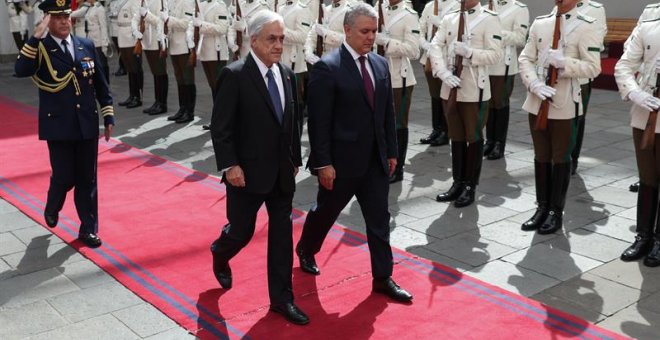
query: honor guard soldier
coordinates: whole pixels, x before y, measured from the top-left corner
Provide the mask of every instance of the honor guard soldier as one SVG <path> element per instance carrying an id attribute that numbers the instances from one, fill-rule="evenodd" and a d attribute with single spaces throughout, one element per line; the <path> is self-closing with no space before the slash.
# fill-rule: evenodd
<path id="1" fill-rule="evenodd" d="M 200 1 L 200 17 L 194 17 L 192 23 L 194 27 L 199 27 L 200 37 L 199 44 L 196 48 L 198 57 L 203 67 L 209 87 L 210 87 L 214 101 L 216 94 L 216 85 L 217 77 L 221 69 L 226 65 L 229 58 L 229 52 L 227 40 L 227 35 L 230 24 L 230 15 L 227 6 L 223 0 L 211 0 L 207 1 Z"/>
<path id="2" fill-rule="evenodd" d="M 638 20 L 638 25 L 642 23 L 644 21 L 653 19 L 660 18 L 660 3 L 656 3 L 654 4 L 650 4 L 646 6 Z"/>
<path id="3" fill-rule="evenodd" d="M 644 262 L 646 266 L 655 267 L 660 265 L 660 220 L 656 222 L 658 211 L 658 186 L 660 182 L 660 169 L 657 151 L 660 147 L 660 143 L 657 137 L 660 132 L 660 125 L 657 119 L 657 113 L 660 106 L 660 100 L 658 93 L 660 78 L 660 15 L 654 19 L 642 20 L 632 33 L 624 53 L 615 67 L 615 76 L 619 90 L 623 99 L 633 103 L 630 113 L 634 145 L 640 181 L 638 191 L 636 237 L 632 245 L 624 251 L 620 258 L 624 261 L 632 261 L 645 257 Z"/>
<path id="4" fill-rule="evenodd" d="M 169 51 L 174 70 L 178 93 L 179 109 L 174 115 L 168 117 L 167 119 L 179 123 L 186 123 L 194 120 L 194 112 L 196 100 L 196 89 L 193 66 L 188 63 L 191 49 L 195 48 L 189 29 L 195 10 L 195 0 L 171 0 L 169 3 L 169 12 L 161 12 L 161 18 L 167 26 L 168 31 Z"/>
<path id="5" fill-rule="evenodd" d="M 537 207 L 534 215 L 521 226 L 523 230 L 538 230 L 538 234 L 550 234 L 562 228 L 563 213 L 571 172 L 571 157 L 573 145 L 577 132 L 577 121 L 582 112 L 582 102 L 579 78 L 595 78 L 600 72 L 600 48 L 602 41 L 602 33 L 595 19 L 581 15 L 577 10 L 577 0 L 555 0 L 558 12 L 536 18 L 530 29 L 528 40 L 519 58 L 520 73 L 524 84 L 528 91 L 527 97 L 522 108 L 528 112 L 535 157 L 534 161 Z M 556 84 L 547 85 L 545 81 L 547 75 L 549 80 L 556 79 Z M 557 49 L 552 49 L 553 40 L 558 42 Z M 541 123 L 547 118 L 546 127 Z"/>
<path id="6" fill-rule="evenodd" d="M 306 61 L 313 65 L 322 57 L 315 54 L 316 49 L 317 37 L 323 37 L 323 55 L 328 53 L 341 46 L 344 39 L 344 17 L 348 8 L 348 0 L 334 0 L 328 6 L 324 6 L 323 24 L 315 23 L 309 31 L 305 45 L 305 53 Z"/>
<path id="7" fill-rule="evenodd" d="M 132 21 L 134 16 L 139 15 L 140 7 L 140 0 L 120 0 L 118 15 L 118 45 L 120 56 L 128 72 L 129 88 L 129 97 L 124 101 L 117 104 L 129 108 L 135 108 L 142 105 L 141 96 L 142 89 L 143 73 L 138 59 L 140 56 L 135 55 L 134 51 L 137 40 L 133 34 Z"/>
<path id="8" fill-rule="evenodd" d="M 304 46 L 313 21 L 310 20 L 308 8 L 297 0 L 283 0 L 280 5 L 277 12 L 283 17 L 285 26 L 285 35 L 282 53 L 281 63 L 292 69 L 296 75 L 296 82 L 298 94 L 298 105 L 301 113 L 305 105 L 304 100 L 304 85 L 306 81 L 307 73 L 308 69 L 305 61 Z"/>
<path id="9" fill-rule="evenodd" d="M 416 81 L 410 60 L 416 60 L 419 56 L 419 22 L 417 13 L 411 8 L 407 6 L 403 0 L 390 0 L 388 8 L 383 8 L 383 18 L 384 26 L 382 32 L 376 33 L 375 43 L 384 48 L 384 56 L 388 61 L 393 91 L 394 107 L 396 126 L 398 157 L 395 170 L 389 179 L 390 183 L 395 183 L 403 180 L 403 171 L 408 145 L 408 119 L 412 93 Z"/>
<path id="10" fill-rule="evenodd" d="M 167 11 L 167 0 L 145 0 L 144 5 L 132 19 L 132 32 L 134 37 L 141 41 L 140 43 L 153 77 L 154 85 L 154 93 L 155 101 L 153 105 L 143 110 L 143 114 L 156 115 L 167 112 L 167 97 L 169 85 L 167 70 L 167 44 L 164 33 L 164 24 L 160 17 L 160 13 Z M 144 31 L 140 31 L 140 23 L 144 22 Z"/>
<path id="11" fill-rule="evenodd" d="M 313 23 L 317 22 L 318 17 L 319 5 L 320 0 L 299 0 L 299 2 L 308 12 L 308 19 L 309 19 L 311 23 Z"/>
<path id="12" fill-rule="evenodd" d="M 73 23 L 73 34 L 82 37 L 86 37 L 86 33 L 84 23 L 84 18 L 86 14 L 90 7 L 90 3 L 85 0 L 76 0 L 77 8 L 71 12 L 70 17 Z"/>
<path id="13" fill-rule="evenodd" d="M 583 113 L 578 119 L 578 127 L 575 145 L 572 154 L 572 167 L 571 173 L 575 175 L 578 165 L 578 160 L 581 150 L 584 135 L 585 121 L 592 90 L 592 79 L 584 78 L 580 80 L 582 94 L 583 108 Z M 600 3 L 592 0 L 580 0 L 577 5 L 579 14 L 596 19 L 595 25 L 601 28 L 603 39 L 607 33 L 607 29 L 606 14 L 604 6 Z M 604 45 L 601 41 L 601 51 L 604 51 Z"/>
<path id="14" fill-rule="evenodd" d="M 46 14 L 43 21 L 36 27 L 34 33 L 21 50 L 15 65 L 15 72 L 18 77 L 31 77 L 39 89 L 39 100 L 38 129 L 39 139 L 47 141 L 52 172 L 44 214 L 46 224 L 53 229 L 56 225 L 68 191 L 74 188 L 74 202 L 81 222 L 78 239 L 88 246 L 97 247 L 102 244 L 98 235 L 97 163 L 99 128 L 99 111 L 103 117 L 105 140 L 109 139 L 114 123 L 112 100 L 104 74 L 100 69 L 93 41 L 70 34 L 72 27 L 69 16 L 71 12 L 69 0 L 44 0 L 39 6 Z"/>
<path id="15" fill-rule="evenodd" d="M 96 0 L 87 0 L 82 7 L 86 8 L 83 16 L 77 17 L 78 22 L 80 22 L 84 28 L 84 36 L 93 42 L 97 50 L 100 66 L 106 76 L 106 79 L 109 83 L 109 71 L 107 57 L 109 41 L 107 22 L 107 17 L 105 9 L 101 3 Z M 78 11 L 78 10 L 72 12 L 71 17 Z"/>
<path id="16" fill-rule="evenodd" d="M 27 28 L 24 21 L 26 17 L 26 13 L 30 13 L 31 9 L 25 2 L 8 2 L 7 5 L 9 20 L 9 27 L 13 37 L 15 43 L 18 50 L 22 50 L 21 49 L 27 38 Z"/>
<path id="17" fill-rule="evenodd" d="M 123 0 L 111 0 L 109 7 L 108 15 L 110 22 L 110 34 L 113 44 L 118 51 L 118 33 L 119 29 L 118 25 L 118 21 L 119 5 L 123 3 Z M 120 56 L 118 60 L 119 69 L 113 74 L 116 76 L 121 76 L 126 75 L 126 69 Z"/>
<path id="18" fill-rule="evenodd" d="M 238 56 L 239 58 L 243 58 L 248 54 L 250 47 L 248 41 L 249 33 L 247 30 L 247 24 L 252 17 L 261 10 L 269 10 L 268 2 L 264 0 L 239 0 L 240 11 L 241 16 L 237 15 L 235 4 L 237 0 L 231 0 L 232 5 L 231 8 L 232 18 L 233 16 L 232 27 L 228 33 L 228 41 L 230 49 L 233 53 L 240 52 Z M 237 37 L 237 32 L 242 32 L 242 42 L 239 47 L 236 41 Z"/>
<path id="19" fill-rule="evenodd" d="M 447 117 L 451 144 L 453 184 L 448 191 L 437 196 L 436 200 L 440 202 L 454 201 L 454 206 L 459 207 L 469 206 L 474 202 L 476 186 L 478 186 L 482 163 L 484 142 L 482 132 L 487 119 L 488 109 L 488 102 L 491 97 L 488 69 L 489 65 L 494 65 L 502 58 L 501 33 L 500 22 L 496 13 L 481 6 L 478 0 L 465 0 L 465 13 L 458 11 L 446 14 L 433 40 L 430 53 L 433 75 L 442 80 L 441 96 Z M 462 59 L 462 72 L 459 78 L 451 71 L 457 67 L 455 59 Z M 463 15 L 465 19 L 465 32 L 459 32 L 459 18 Z M 456 39 L 460 34 L 462 41 Z"/>
<path id="20" fill-rule="evenodd" d="M 491 160 L 499 159 L 504 156 L 510 111 L 509 100 L 513 90 L 514 77 L 518 72 L 518 48 L 522 48 L 526 42 L 529 23 L 529 11 L 526 5 L 518 1 L 510 0 L 498 0 L 495 6 L 502 26 L 502 41 L 504 56 L 497 64 L 489 67 L 491 89 L 492 93 L 489 105 L 489 114 L 486 129 L 486 141 L 484 149 L 484 156 Z"/>
<path id="21" fill-rule="evenodd" d="M 424 67 L 424 72 L 427 82 L 431 98 L 431 107 L 432 131 L 427 137 L 420 139 L 420 144 L 428 144 L 432 146 L 438 146 L 445 145 L 449 143 L 447 123 L 440 96 L 440 91 L 442 84 L 440 79 L 433 77 L 429 52 L 433 36 L 437 30 L 444 16 L 448 13 L 457 10 L 459 6 L 459 2 L 455 0 L 432 0 L 427 3 L 420 18 L 420 45 L 422 53 L 420 62 Z"/>

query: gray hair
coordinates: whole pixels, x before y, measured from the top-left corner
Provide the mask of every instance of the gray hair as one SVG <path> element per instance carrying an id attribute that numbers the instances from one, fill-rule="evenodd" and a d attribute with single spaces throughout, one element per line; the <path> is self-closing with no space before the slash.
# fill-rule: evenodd
<path id="1" fill-rule="evenodd" d="M 361 16 L 365 16 L 376 19 L 378 18 L 378 14 L 374 8 L 366 3 L 360 2 L 350 6 L 345 15 L 343 24 L 348 26 L 353 27 L 356 21 L 357 17 Z"/>
<path id="2" fill-rule="evenodd" d="M 263 28 L 263 26 L 274 22 L 278 22 L 284 25 L 284 20 L 281 15 L 270 10 L 260 10 L 249 20 L 247 30 L 250 37 L 255 37 L 259 35 Z"/>

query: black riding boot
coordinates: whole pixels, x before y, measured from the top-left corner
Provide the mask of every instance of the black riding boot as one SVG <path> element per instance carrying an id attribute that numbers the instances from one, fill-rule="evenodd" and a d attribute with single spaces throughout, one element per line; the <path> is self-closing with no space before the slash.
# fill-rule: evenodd
<path id="1" fill-rule="evenodd" d="M 467 148 L 466 159 L 465 184 L 462 192 L 459 197 L 455 200 L 454 205 L 457 208 L 469 206 L 474 202 L 476 188 L 479 182 L 483 158 L 484 142 L 482 139 L 473 143 L 470 143 Z"/>
<path id="2" fill-rule="evenodd" d="M 551 234 L 562 228 L 563 224 L 563 213 L 566 199 L 566 195 L 570 181 L 571 163 L 569 162 L 563 163 L 553 164 L 552 169 L 552 173 L 550 201 L 550 210 L 546 219 L 542 226 L 540 226 L 537 232 L 540 234 Z"/>
<path id="3" fill-rule="evenodd" d="M 129 73 L 129 83 L 130 101 L 125 104 L 126 108 L 134 108 L 142 105 L 141 99 L 140 78 L 140 73 Z"/>
<path id="4" fill-rule="evenodd" d="M 549 198 L 551 182 L 551 176 L 552 166 L 550 162 L 540 162 L 534 161 L 535 177 L 535 188 L 536 192 L 537 208 L 533 216 L 528 220 L 522 224 L 521 229 L 525 231 L 537 230 L 546 219 L 549 211 Z"/>
<path id="5" fill-rule="evenodd" d="M 621 261 L 633 261 L 641 258 L 647 255 L 653 245 L 653 227 L 655 223 L 658 207 L 658 189 L 644 184 L 640 184 L 637 202 L 637 216 L 636 235 L 634 243 L 624 251 L 621 256 Z"/>
<path id="6" fill-rule="evenodd" d="M 159 92 L 158 94 L 159 88 L 159 80 L 160 82 L 159 76 L 154 75 L 153 77 L 154 87 L 155 101 L 153 105 L 143 110 L 143 113 L 151 115 L 156 109 L 159 103 Z"/>
<path id="7" fill-rule="evenodd" d="M 178 96 L 179 106 L 179 110 L 173 115 L 166 118 L 170 121 L 175 121 L 179 119 L 184 115 L 186 111 L 187 95 L 186 86 L 184 85 L 177 84 Z"/>
<path id="8" fill-rule="evenodd" d="M 497 126 L 496 121 L 498 113 L 496 109 L 491 107 L 489 110 L 488 118 L 486 124 L 486 141 L 484 147 L 484 157 L 488 157 L 494 148 L 496 140 L 497 132 L 496 130 Z"/>
<path id="9" fill-rule="evenodd" d="M 487 160 L 494 160 L 502 158 L 504 155 L 507 136 L 508 133 L 509 117 L 510 110 L 509 105 L 500 109 L 495 110 L 496 114 L 495 125 L 495 142 L 494 146 L 492 150 L 487 156 Z"/>
<path id="10" fill-rule="evenodd" d="M 192 85 L 185 85 L 187 93 L 185 106 L 186 108 L 185 113 L 178 119 L 174 122 L 181 124 L 193 121 L 194 117 L 194 113 L 196 101 L 196 87 L 193 83 Z"/>
<path id="11" fill-rule="evenodd" d="M 577 132 L 575 145 L 572 154 L 572 163 L 571 174 L 576 174 L 577 169 L 578 165 L 578 159 L 580 155 L 584 135 L 585 125 L 586 120 L 584 115 L 582 115 L 577 118 Z"/>
<path id="12" fill-rule="evenodd" d="M 447 132 L 447 124 L 442 107 L 442 103 L 440 98 L 431 98 L 432 114 L 432 124 L 433 130 L 430 135 L 425 138 L 420 139 L 420 144 L 429 144 L 432 146 L 438 146 L 445 145 L 449 143 Z"/>
<path id="13" fill-rule="evenodd" d="M 441 202 L 453 201 L 457 199 L 463 190 L 465 178 L 465 167 L 467 148 L 467 142 L 463 141 L 459 142 L 453 140 L 451 144 L 452 170 L 453 184 L 447 192 L 440 194 L 436 196 L 436 201 Z"/>
<path id="14" fill-rule="evenodd" d="M 389 183 L 394 183 L 402 181 L 404 172 L 403 170 L 407 152 L 409 132 L 407 128 L 403 129 L 397 129 L 397 141 L 398 151 L 397 164 L 394 173 L 390 176 Z"/>
<path id="15" fill-rule="evenodd" d="M 156 89 L 156 105 L 153 111 L 148 114 L 153 115 L 163 114 L 167 112 L 167 100 L 168 86 L 169 80 L 167 75 L 161 75 L 156 77 L 158 81 L 157 83 L 158 85 Z"/>

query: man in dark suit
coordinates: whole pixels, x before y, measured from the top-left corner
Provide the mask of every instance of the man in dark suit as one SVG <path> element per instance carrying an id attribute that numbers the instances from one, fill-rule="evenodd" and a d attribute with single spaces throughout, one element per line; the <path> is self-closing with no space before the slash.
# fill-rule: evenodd
<path id="1" fill-rule="evenodd" d="M 93 41 L 71 35 L 70 0 L 45 0 L 38 6 L 46 14 L 43 20 L 34 30 L 34 34 L 23 47 L 15 64 L 15 72 L 18 77 L 31 77 L 39 89 L 39 139 L 47 141 L 52 172 L 44 215 L 46 223 L 51 229 L 57 225 L 59 212 L 62 208 L 68 191 L 74 188 L 74 201 L 81 223 L 78 239 L 90 247 L 98 247 L 102 243 L 98 235 L 97 168 L 99 125 L 98 100 L 105 127 L 105 140 L 109 140 L 114 124 L 112 100 L 105 75 L 98 59 Z"/>
<path id="2" fill-rule="evenodd" d="M 308 88 L 309 129 L 311 152 L 308 165 L 318 177 L 320 183 L 316 205 L 309 213 L 305 222 L 302 237 L 296 248 L 303 271 L 316 275 L 320 273 L 313 256 L 319 252 L 325 237 L 341 211 L 354 195 L 357 199 L 365 218 L 368 244 L 370 252 L 374 291 L 385 294 L 398 301 L 409 302 L 413 297 L 391 279 L 393 267 L 392 253 L 389 242 L 390 234 L 388 204 L 389 178 L 395 169 L 397 161 L 397 147 L 392 89 L 387 60 L 371 51 L 377 29 L 377 13 L 372 7 L 359 3 L 347 11 L 344 20 L 345 41 L 339 48 L 323 57 L 314 65 Z"/>
<path id="3" fill-rule="evenodd" d="M 291 215 L 296 175 L 301 164 L 300 136 L 297 107 L 295 76 L 292 70 L 280 64 L 284 38 L 284 21 L 280 15 L 264 9 L 255 15 L 248 24 L 250 35 L 251 52 L 244 58 L 231 64 L 222 70 L 218 78 L 216 100 L 213 110 L 210 128 L 218 169 L 224 172 L 222 180 L 226 184 L 228 224 L 224 227 L 219 238 L 211 246 L 214 273 L 222 288 L 229 289 L 232 285 L 232 275 L 229 262 L 249 241 L 253 235 L 258 209 L 265 203 L 269 216 L 268 235 L 268 282 L 271 310 L 281 314 L 289 321 L 296 324 L 307 324 L 310 320 L 293 302 L 292 284 L 293 244 Z"/>

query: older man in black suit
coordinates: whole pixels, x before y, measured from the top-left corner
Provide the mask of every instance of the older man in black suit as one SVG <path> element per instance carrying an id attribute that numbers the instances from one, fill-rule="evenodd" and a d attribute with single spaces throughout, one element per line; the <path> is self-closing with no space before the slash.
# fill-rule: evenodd
<path id="1" fill-rule="evenodd" d="M 251 51 L 244 59 L 234 62 L 222 70 L 218 79 L 218 88 L 210 128 L 218 169 L 224 171 L 223 180 L 227 189 L 227 212 L 228 222 L 218 239 L 211 246 L 214 273 L 222 288 L 229 289 L 232 285 L 232 276 L 229 261 L 249 242 L 254 232 L 257 212 L 264 202 L 269 215 L 268 236 L 268 281 L 271 310 L 284 315 L 286 319 L 295 324 L 307 324 L 310 319 L 293 303 L 292 282 L 293 247 L 291 214 L 296 175 L 301 164 L 300 136 L 297 107 L 295 76 L 291 69 L 279 63 L 282 53 L 284 37 L 284 23 L 281 15 L 265 10 L 255 15 L 248 24 L 250 35 Z"/>
<path id="2" fill-rule="evenodd" d="M 391 278 L 393 267 L 392 253 L 389 241 L 390 237 L 388 203 L 389 179 L 397 164 L 397 147 L 392 89 L 387 60 L 371 51 L 377 29 L 377 13 L 371 6 L 358 3 L 346 12 L 344 21 L 345 41 L 341 47 L 323 57 L 314 67 L 311 73 L 308 91 L 309 129 L 311 152 L 308 166 L 318 175 L 319 187 L 316 206 L 310 211 L 305 222 L 302 237 L 296 248 L 303 271 L 316 275 L 320 273 L 313 256 L 319 252 L 325 237 L 341 211 L 354 195 L 357 199 L 365 218 L 373 279 L 373 291 L 387 295 L 397 301 L 410 302 L 413 296 L 399 287 Z"/>
<path id="3" fill-rule="evenodd" d="M 98 247 L 103 243 L 98 236 L 97 161 L 98 152 L 99 118 L 98 101 L 105 128 L 105 140 L 109 139 L 114 123 L 112 99 L 93 41 L 71 35 L 70 0 L 45 0 L 38 6 L 47 14 L 34 30 L 34 34 L 22 48 L 15 65 L 15 72 L 18 77 L 32 77 L 39 90 L 39 139 L 47 140 L 52 173 L 44 214 L 46 224 L 53 229 L 58 223 L 59 213 L 64 204 L 67 192 L 73 188 L 76 209 L 81 222 L 78 239 L 90 247 Z"/>

